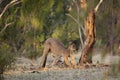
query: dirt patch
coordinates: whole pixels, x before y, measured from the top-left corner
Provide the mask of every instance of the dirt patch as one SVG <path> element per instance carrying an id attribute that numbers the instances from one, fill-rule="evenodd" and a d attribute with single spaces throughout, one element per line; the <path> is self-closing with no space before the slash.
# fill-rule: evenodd
<path id="1" fill-rule="evenodd" d="M 53 68 L 48 67 L 43 69 L 39 69 L 39 64 L 40 58 L 36 59 L 38 60 L 32 61 L 29 59 L 22 57 L 21 58 L 17 58 L 17 59 L 13 68 L 13 69 L 10 70 L 5 72 L 4 76 L 5 80 L 120 80 L 120 75 L 114 76 L 115 75 L 110 75 L 110 68 L 109 66 L 99 65 L 94 65 L 87 67 L 81 67 L 81 66 L 74 68 L 68 68 L 52 67 Z M 48 65 L 52 62 L 53 59 L 50 55 L 47 62 L 47 66 Z M 78 61 L 79 56 L 76 55 L 76 61 Z"/>
<path id="2" fill-rule="evenodd" d="M 115 77 L 108 75 L 108 71 L 109 69 L 105 67 L 100 67 L 102 68 L 96 68 L 80 69 L 68 69 L 70 68 L 62 69 L 49 69 L 45 70 L 33 71 L 25 72 L 21 74 L 5 75 L 5 80 L 120 80 L 120 79 L 119 77 Z"/>

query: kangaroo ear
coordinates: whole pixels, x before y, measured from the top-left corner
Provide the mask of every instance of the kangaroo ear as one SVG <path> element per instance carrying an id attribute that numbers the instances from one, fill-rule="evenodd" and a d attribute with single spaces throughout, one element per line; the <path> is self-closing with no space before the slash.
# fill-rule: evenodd
<path id="1" fill-rule="evenodd" d="M 75 41 L 71 40 L 69 41 L 69 45 L 71 45 L 75 43 L 73 42 Z"/>
<path id="2" fill-rule="evenodd" d="M 75 46 L 77 51 L 79 50 L 79 44 L 80 46 L 79 41 L 79 39 L 75 39 L 77 40 L 70 40 L 69 42 L 69 46 L 72 45 L 74 45 Z"/>

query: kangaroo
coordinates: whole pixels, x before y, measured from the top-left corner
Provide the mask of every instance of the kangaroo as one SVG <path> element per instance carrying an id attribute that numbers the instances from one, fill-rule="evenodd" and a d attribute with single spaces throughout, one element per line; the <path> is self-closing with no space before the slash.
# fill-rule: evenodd
<path id="1" fill-rule="evenodd" d="M 50 53 L 48 52 L 52 52 L 54 55 L 54 62 L 53 60 L 52 65 L 56 64 L 60 56 L 62 56 L 66 65 L 69 66 L 75 66 L 76 65 L 76 61 L 75 61 L 73 52 L 75 49 L 76 48 L 74 43 L 71 42 L 68 48 L 66 48 L 62 42 L 57 39 L 53 38 L 49 38 L 45 41 L 44 45 L 44 49 L 42 57 L 40 64 L 40 67 L 44 68 L 46 64 L 48 54 Z M 68 57 L 70 57 L 70 61 L 72 62 L 69 62 Z"/>

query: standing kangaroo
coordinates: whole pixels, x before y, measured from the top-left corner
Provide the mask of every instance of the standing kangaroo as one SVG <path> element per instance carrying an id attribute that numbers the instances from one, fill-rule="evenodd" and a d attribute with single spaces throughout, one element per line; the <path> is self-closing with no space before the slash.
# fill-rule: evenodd
<path id="1" fill-rule="evenodd" d="M 47 59 L 48 53 L 51 52 L 53 53 L 55 57 L 54 56 L 54 60 L 52 64 L 52 65 L 56 64 L 60 56 L 62 56 L 66 65 L 69 66 L 76 66 L 76 63 L 74 57 L 73 52 L 75 49 L 75 44 L 71 43 L 70 42 L 70 47 L 69 45 L 68 49 L 66 48 L 62 42 L 57 39 L 53 38 L 49 38 L 45 41 L 44 45 L 44 49 L 42 57 L 40 64 L 40 67 L 45 67 Z M 72 62 L 69 62 L 68 57 L 70 57 L 70 61 Z"/>

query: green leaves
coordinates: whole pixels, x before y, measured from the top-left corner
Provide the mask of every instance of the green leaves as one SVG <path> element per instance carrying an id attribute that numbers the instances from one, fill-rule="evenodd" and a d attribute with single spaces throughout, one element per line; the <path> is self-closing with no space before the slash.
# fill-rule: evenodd
<path id="1" fill-rule="evenodd" d="M 4 71 L 10 68 L 12 63 L 15 61 L 15 55 L 12 55 L 14 54 L 10 52 L 10 46 L 4 43 L 0 45 L 0 75 L 2 75 Z"/>
<path id="2" fill-rule="evenodd" d="M 44 26 L 45 23 L 44 23 L 46 19 L 47 16 L 48 18 L 51 9 L 54 3 L 54 0 L 24 0 L 22 1 L 21 16 L 21 22 L 22 20 L 25 25 L 26 23 L 26 22 L 32 25 L 32 27 L 35 27 L 36 28 Z"/>

